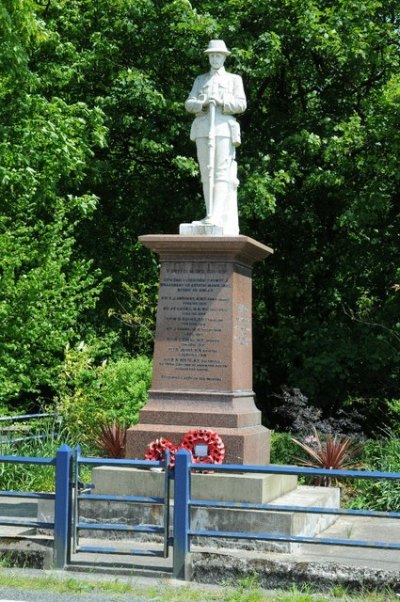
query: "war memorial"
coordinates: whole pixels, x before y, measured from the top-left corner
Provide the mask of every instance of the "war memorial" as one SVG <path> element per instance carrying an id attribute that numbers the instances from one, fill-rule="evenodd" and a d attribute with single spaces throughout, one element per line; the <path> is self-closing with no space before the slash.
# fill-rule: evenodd
<path id="1" fill-rule="evenodd" d="M 196 143 L 207 216 L 203 220 L 181 225 L 178 235 L 144 235 L 139 240 L 160 257 L 161 269 L 153 370 L 153 380 L 148 403 L 141 413 L 139 424 L 128 431 L 127 457 L 142 457 L 148 443 L 158 437 L 167 437 L 177 445 L 187 431 L 196 427 L 216 430 L 224 441 L 226 452 L 225 462 L 233 463 L 262 464 L 269 462 L 269 433 L 261 424 L 261 413 L 255 408 L 252 386 L 252 266 L 272 253 L 271 249 L 246 236 L 240 236 L 238 222 L 236 149 L 240 142 L 240 127 L 234 115 L 245 111 L 246 100 L 241 77 L 225 71 L 224 62 L 229 53 L 223 40 L 212 40 L 205 52 L 209 57 L 211 71 L 196 79 L 185 105 L 187 111 L 195 116 L 191 129 L 191 137 Z"/>
<path id="2" fill-rule="evenodd" d="M 224 61 L 230 53 L 223 40 L 211 40 L 205 54 L 209 57 L 210 71 L 196 79 L 185 104 L 186 109 L 195 116 L 190 135 L 196 144 L 206 212 L 204 220 L 179 225 L 179 234 L 145 234 L 139 239 L 144 246 L 159 256 L 161 266 L 153 364 L 153 377 L 147 405 L 141 410 L 139 423 L 127 430 L 126 458 L 143 459 L 150 443 L 168 440 L 177 449 L 188 431 L 215 433 L 224 444 L 224 463 L 237 464 L 267 465 L 270 459 L 270 432 L 261 424 L 261 413 L 255 406 L 252 385 L 252 266 L 272 254 L 273 250 L 249 237 L 240 235 L 238 222 L 236 149 L 240 143 L 240 128 L 235 116 L 246 109 L 246 100 L 241 77 L 225 72 Z M 339 507 L 339 490 L 335 488 L 297 487 L 297 477 L 267 474 L 197 474 L 192 477 L 192 493 L 196 499 L 267 504 Z M 211 524 L 217 528 L 222 524 L 246 531 L 262 532 L 266 529 L 281 533 L 314 535 L 336 520 L 332 515 L 308 517 L 304 514 L 255 511 L 247 512 L 232 508 L 198 509 L 192 510 L 192 523 L 197 529 Z M 93 479 L 97 493 L 157 496 L 162 491 L 163 475 L 152 471 L 99 467 L 94 470 Z M 210 453 L 206 444 L 193 447 L 193 457 L 206 463 Z M 277 551 L 292 551 L 293 545 L 289 543 L 271 544 Z"/>

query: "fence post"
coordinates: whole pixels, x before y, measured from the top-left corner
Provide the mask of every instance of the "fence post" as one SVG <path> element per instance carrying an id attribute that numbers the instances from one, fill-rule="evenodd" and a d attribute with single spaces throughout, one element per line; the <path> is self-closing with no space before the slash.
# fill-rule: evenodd
<path id="1" fill-rule="evenodd" d="M 174 534 L 173 557 L 173 575 L 175 579 L 186 580 L 190 580 L 191 572 L 189 537 L 190 521 L 190 509 L 189 505 L 190 497 L 190 472 L 189 467 L 191 455 L 186 449 L 182 449 L 176 455 L 175 473 L 174 494 Z"/>
<path id="2" fill-rule="evenodd" d="M 70 529 L 71 507 L 71 479 L 72 457 L 72 451 L 70 447 L 64 444 L 57 450 L 55 464 L 56 468 L 55 483 L 55 513 L 54 536 L 54 565 L 56 569 L 64 569 L 68 561 L 70 548 Z"/>

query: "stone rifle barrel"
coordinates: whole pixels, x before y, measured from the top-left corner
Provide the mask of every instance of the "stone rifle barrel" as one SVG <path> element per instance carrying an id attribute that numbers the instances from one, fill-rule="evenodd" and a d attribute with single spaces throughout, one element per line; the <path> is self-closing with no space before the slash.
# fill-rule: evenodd
<path id="1" fill-rule="evenodd" d="M 209 111 L 210 121 L 208 141 L 209 157 L 208 171 L 209 183 L 209 200 L 207 210 L 207 218 L 210 219 L 213 211 L 214 189 L 214 177 L 215 155 L 215 114 L 216 106 L 214 101 L 212 100 L 209 105 Z"/>

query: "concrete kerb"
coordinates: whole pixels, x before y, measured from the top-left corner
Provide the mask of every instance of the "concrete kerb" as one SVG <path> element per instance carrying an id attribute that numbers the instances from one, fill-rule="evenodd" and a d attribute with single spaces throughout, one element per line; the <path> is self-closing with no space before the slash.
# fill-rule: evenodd
<path id="1" fill-rule="evenodd" d="M 0 564 L 6 567 L 45 569 L 52 569 L 54 554 L 53 556 L 54 543 L 52 538 L 29 536 L 29 538 L 21 537 L 0 538 Z"/>
<path id="2" fill-rule="evenodd" d="M 268 589 L 285 589 L 294 585 L 301 586 L 306 584 L 314 587 L 319 591 L 329 591 L 334 585 L 339 585 L 351 591 L 391 589 L 396 592 L 400 592 L 400 571 L 378 569 L 368 566 L 351 566 L 329 562 L 319 562 L 298 557 L 295 559 L 281 554 L 273 556 L 255 558 L 241 551 L 240 555 L 215 553 L 204 553 L 200 555 L 193 554 L 193 572 L 192 577 L 195 582 L 204 583 L 226 584 L 230 582 L 234 583 L 250 575 L 254 576 L 261 587 Z"/>
<path id="3" fill-rule="evenodd" d="M 313 546 L 315 550 L 312 554 L 305 545 L 302 552 L 296 554 L 264 553 L 232 549 L 224 552 L 218 549 L 201 550 L 193 545 L 191 554 L 192 566 L 192 583 L 222 585 L 237 583 L 250 575 L 256 577 L 256 582 L 264 589 L 287 589 L 295 584 L 299 586 L 306 584 L 313 586 L 319 591 L 327 591 L 335 585 L 340 585 L 354 591 L 389 588 L 400 593 L 400 557 L 396 563 L 394 554 L 391 562 L 386 563 L 389 568 L 385 569 L 385 551 L 380 551 L 383 560 L 377 561 L 377 550 L 355 550 L 345 556 L 338 547 L 336 557 L 325 555 L 326 546 Z M 72 562 L 66 568 L 65 573 L 73 574 L 78 578 L 80 574 L 95 574 L 104 579 L 129 578 L 157 579 L 167 583 L 174 582 L 172 578 L 172 558 L 166 559 L 111 555 L 78 554 L 72 556 Z M 41 569 L 52 574 L 52 540 L 38 537 L 34 539 L 1 541 L 0 556 L 5 564 L 21 569 L 31 567 Z M 93 540 L 84 540 L 85 545 L 94 544 Z"/>
<path id="4" fill-rule="evenodd" d="M 400 571 L 377 569 L 370 566 L 354 566 L 329 562 L 318 562 L 314 559 L 297 556 L 271 553 L 267 555 L 253 554 L 240 550 L 222 553 L 218 549 L 207 552 L 193 550 L 192 555 L 192 579 L 190 585 L 235 585 L 241 580 L 251 575 L 260 587 L 267 590 L 280 589 L 288 589 L 294 585 L 301 586 L 307 584 L 322 592 L 330 590 L 334 585 L 339 585 L 351 591 L 391 589 L 400 593 Z M 64 572 L 51 570 L 52 549 L 26 543 L 23 548 L 20 541 L 19 546 L 2 548 L 0 553 L 14 568 L 25 569 L 31 567 L 40 569 L 47 574 L 73 575 L 77 578 L 95 576 L 102 579 L 141 579 L 144 584 L 155 580 L 173 584 L 177 583 L 189 585 L 187 582 L 176 582 L 167 566 L 159 567 L 159 560 L 146 558 L 141 565 L 137 556 L 134 563 L 121 558 L 105 555 L 93 564 L 93 559 L 89 562 L 83 558 L 73 560 Z"/>

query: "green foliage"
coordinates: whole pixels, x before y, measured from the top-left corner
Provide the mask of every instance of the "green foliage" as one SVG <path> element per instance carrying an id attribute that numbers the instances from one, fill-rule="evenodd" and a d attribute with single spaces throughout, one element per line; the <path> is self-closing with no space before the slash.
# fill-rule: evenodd
<path id="1" fill-rule="evenodd" d="M 127 306 L 121 306 L 119 310 L 109 309 L 109 316 L 116 318 L 129 329 L 125 339 L 128 345 L 133 348 L 139 353 L 151 355 L 154 341 L 156 315 L 158 292 L 158 283 L 154 282 L 148 283 L 139 283 L 134 287 L 123 283 L 123 289 L 128 293 Z"/>
<path id="2" fill-rule="evenodd" d="M 55 471 L 54 467 L 50 466 L 23 464 L 0 463 L 0 490 L 23 491 L 54 492 L 55 488 Z M 41 431 L 42 439 L 35 439 L 19 442 L 2 443 L 1 448 L 1 455 L 16 455 L 30 457 L 37 457 L 54 458 L 57 450 L 61 443 L 71 444 L 68 434 L 63 430 L 57 434 L 53 428 L 50 427 Z"/>
<path id="3" fill-rule="evenodd" d="M 0 346 L 2 358 L 0 369 L 0 400 L 6 401 L 27 392 L 35 392 L 45 385 L 54 386 L 63 349 L 68 341 L 73 339 L 77 319 L 83 310 L 93 306 L 99 291 L 96 274 L 88 274 L 88 266 L 72 258 L 72 239 L 64 234 L 65 220 L 58 220 L 49 226 L 36 226 L 29 227 L 10 221 L 0 235 L 1 266 L 3 273 L 0 291 L 0 311 L 2 326 L 0 334 Z"/>
<path id="4" fill-rule="evenodd" d="M 140 356 L 133 358 L 124 357 L 114 360 L 105 360 L 100 364 L 96 362 L 98 350 L 82 342 L 78 347 L 67 349 L 61 379 L 58 402 L 58 411 L 62 415 L 66 429 L 77 442 L 92 441 L 96 430 L 105 422 L 115 422 L 119 424 L 129 426 L 137 422 L 140 408 L 147 402 L 147 394 L 151 381 L 151 362 L 146 356 Z"/>
<path id="5" fill-rule="evenodd" d="M 400 132 L 399 15 L 397 0 L 284 0 L 233 0 L 224 4 L 213 0 L 95 0 L 53 0 L 48 3 L 2 1 L 0 8 L 0 276 L 0 356 L 0 403 L 56 386 L 65 345 L 114 328 L 129 353 L 150 353 L 158 262 L 136 242 L 138 234 L 176 232 L 179 223 L 204 216 L 194 145 L 188 139 L 190 119 L 182 106 L 195 75 L 208 68 L 202 52 L 211 37 L 223 37 L 233 52 L 227 69 L 243 74 L 249 107 L 242 117 L 243 143 L 239 150 L 241 231 L 275 248 L 275 255 L 255 270 L 255 385 L 260 404 L 269 416 L 268 397 L 284 384 L 301 389 L 326 416 L 333 414 L 349 399 L 361 400 L 358 406 L 368 406 L 368 399 L 397 399 L 400 376 L 399 214 L 398 209 Z M 103 289 L 97 268 L 108 280 Z"/>
<path id="6" fill-rule="evenodd" d="M 270 460 L 271 464 L 297 465 L 297 458 L 299 454 L 298 448 L 294 442 L 291 433 L 285 432 L 272 431 L 271 436 L 271 455 Z"/>
<path id="7" fill-rule="evenodd" d="M 349 506 L 353 508 L 358 508 L 387 511 L 394 511 L 398 512 L 400 509 L 400 483 L 397 481 L 372 481 L 364 479 L 354 483 L 354 487 L 349 502 Z M 364 445 L 361 460 L 366 469 L 372 470 L 394 472 L 399 472 L 400 466 L 400 438 L 394 433 L 389 431 L 386 436 L 376 440 L 367 440 Z"/>
<path id="8" fill-rule="evenodd" d="M 108 148 L 96 153 L 88 179 L 100 200 L 95 220 L 80 226 L 81 246 L 113 280 L 102 299 L 104 309 L 130 306 L 130 293 L 121 283 L 134 287 L 157 281 L 156 265 L 135 243 L 138 234 L 149 232 L 176 232 L 178 223 L 201 216 L 203 210 L 193 148 L 188 139 L 190 117 L 184 114 L 183 103 L 195 75 L 208 68 L 201 51 L 211 37 L 224 37 L 234 52 L 227 65 L 244 76 L 249 103 L 243 118 L 243 146 L 239 149 L 241 229 L 276 249 L 275 256 L 256 272 L 255 357 L 257 394 L 261 398 L 284 383 L 301 388 L 317 406 L 339 406 L 348 395 L 393 397 L 400 373 L 399 355 L 392 335 L 398 333 L 399 294 L 393 287 L 398 281 L 398 214 L 397 210 L 399 130 L 398 90 L 399 86 L 398 19 L 395 1 L 365 0 L 362 11 L 354 0 L 300 2 L 296 0 L 261 2 L 238 0 L 222 5 L 213 0 L 199 2 L 169 1 L 160 4 L 152 0 L 90 3 L 75 0 L 67 4 L 55 0 L 45 15 L 48 39 L 35 56 L 35 68 L 43 82 L 61 98 L 78 100 L 102 107 L 108 128 Z M 125 337 L 127 348 L 137 350 L 135 336 Z"/>
<path id="9" fill-rule="evenodd" d="M 364 2 L 362 12 L 353 1 L 315 3 L 292 2 L 247 3 L 240 15 L 226 14 L 227 21 L 233 17 L 235 42 L 240 49 L 238 64 L 247 77 L 250 96 L 249 110 L 243 118 L 245 143 L 241 152 L 254 163 L 249 171 L 275 177 L 281 173 L 281 190 L 273 190 L 275 212 L 265 221 L 260 214 L 258 205 L 249 194 L 242 202 L 249 205 L 244 222 L 255 237 L 269 243 L 276 251 L 268 272 L 260 269 L 257 276 L 257 298 L 266 300 L 256 315 L 256 359 L 259 377 L 257 387 L 259 394 L 268 385 L 274 388 L 285 382 L 297 386 L 327 409 L 338 404 L 351 392 L 366 397 L 384 390 L 393 395 L 399 378 L 398 346 L 395 342 L 398 325 L 399 298 L 392 286 L 397 282 L 399 230 L 397 206 L 398 172 L 394 167 L 398 150 L 398 84 L 397 15 L 394 3 Z M 267 367 L 267 375 L 262 374 L 263 362 Z M 266 160 L 261 161 L 260 148 Z"/>
<path id="10" fill-rule="evenodd" d="M 2 326 L 0 334 L 0 402 L 8 401 L 27 393 L 39 393 L 43 387 L 54 387 L 65 344 L 76 336 L 78 318 L 87 310 L 94 307 L 101 289 L 99 272 L 91 267 L 92 262 L 77 256 L 73 234 L 78 221 L 92 214 L 96 204 L 96 196 L 81 187 L 93 146 L 104 143 L 101 112 L 80 102 L 70 103 L 53 95 L 44 96 L 39 78 L 28 68 L 30 45 L 38 49 L 46 40 L 43 23 L 38 20 L 30 2 L 6 3 L 1 6 L 4 35 L 2 43 L 5 54 L 0 65 L 0 80 L 3 85 L 0 100 L 1 122 L 0 131 L 0 319 Z"/>
<path id="11" fill-rule="evenodd" d="M 400 399 L 395 399 L 393 400 L 387 400 L 387 405 L 389 412 L 389 425 L 391 428 L 393 435 L 400 437 Z"/>

